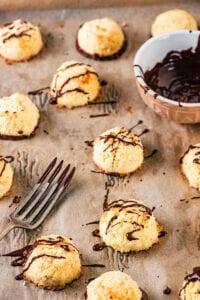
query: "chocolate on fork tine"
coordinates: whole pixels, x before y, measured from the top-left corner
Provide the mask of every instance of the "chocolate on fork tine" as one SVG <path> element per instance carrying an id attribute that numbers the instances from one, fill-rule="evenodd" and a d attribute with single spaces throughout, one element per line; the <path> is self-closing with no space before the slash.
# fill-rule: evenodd
<path id="1" fill-rule="evenodd" d="M 12 229 L 16 227 L 20 227 L 28 229 L 34 229 L 38 227 L 44 220 L 54 205 L 59 199 L 61 197 L 71 181 L 75 171 L 75 166 L 70 170 L 71 166 L 69 163 L 62 172 L 61 172 L 63 161 L 61 161 L 56 167 L 57 158 L 54 158 L 45 171 L 26 198 L 24 202 L 19 205 L 18 209 L 13 212 L 9 217 L 10 222 L 3 232 L 0 235 L 0 240 Z M 57 175 L 59 177 L 56 179 Z M 62 173 L 59 175 L 60 172 Z"/>
<path id="2" fill-rule="evenodd" d="M 47 216 L 55 204 L 64 193 L 65 189 L 66 190 L 70 183 L 75 172 L 75 167 L 74 167 L 69 174 L 65 180 L 64 184 L 59 188 L 58 187 L 57 192 L 53 198 L 48 201 L 50 199 L 46 199 L 45 204 L 43 207 L 44 209 L 45 205 L 47 206 L 44 210 L 42 209 L 40 210 L 41 214 L 39 219 L 37 221 L 37 215 L 31 222 L 32 227 L 33 225 L 33 229 L 39 226 Z"/>
<path id="3" fill-rule="evenodd" d="M 38 181 L 34 186 L 31 191 L 28 195 L 25 200 L 22 204 L 22 205 L 19 206 L 15 212 L 16 213 L 18 214 L 27 204 L 39 189 L 41 185 L 52 170 L 54 167 L 57 161 L 57 157 L 55 157 L 48 166 L 47 168 Z"/>

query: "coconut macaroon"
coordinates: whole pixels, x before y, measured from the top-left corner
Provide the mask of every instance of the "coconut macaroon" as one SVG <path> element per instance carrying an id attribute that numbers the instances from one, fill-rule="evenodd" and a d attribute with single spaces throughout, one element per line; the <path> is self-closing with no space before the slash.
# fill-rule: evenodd
<path id="1" fill-rule="evenodd" d="M 99 77 L 94 68 L 89 65 L 80 62 L 74 61 L 67 61 L 60 66 L 53 78 L 50 90 L 50 103 L 55 104 L 59 107 L 64 107 L 71 108 L 79 106 L 82 106 L 94 101 L 99 95 L 101 88 Z"/>
<path id="2" fill-rule="evenodd" d="M 136 252 L 149 249 L 152 245 L 159 242 L 159 237 L 163 230 L 163 226 L 160 226 L 153 215 L 152 210 L 143 204 L 143 202 L 133 199 L 128 200 L 117 200 L 112 202 L 104 207 L 104 211 L 100 219 L 99 227 L 100 231 L 100 235 L 102 239 L 106 246 L 109 246 L 118 251 L 123 252 L 127 252 L 134 251 Z"/>
<path id="3" fill-rule="evenodd" d="M 8 194 L 11 188 L 13 180 L 13 170 L 10 164 L 10 162 L 12 162 L 14 158 L 11 156 L 7 156 L 5 157 L 0 155 L 0 199 L 1 199 Z"/>
<path id="4" fill-rule="evenodd" d="M 72 243 L 68 238 L 61 236 L 53 235 L 48 236 L 43 236 L 37 239 L 35 243 L 32 246 L 30 253 L 28 253 L 27 259 L 24 265 L 23 270 L 23 276 L 24 280 L 31 282 L 38 287 L 47 289 L 52 290 L 58 290 L 63 289 L 66 285 L 70 283 L 74 280 L 80 277 L 81 273 L 81 263 L 79 253 Z"/>
<path id="5" fill-rule="evenodd" d="M 188 181 L 190 186 L 200 190 L 200 143 L 194 145 L 190 145 L 188 149 L 183 156 L 180 161 L 181 170 L 183 174 L 184 174 Z"/>
<path id="6" fill-rule="evenodd" d="M 116 127 L 101 134 L 94 142 L 93 155 L 93 159 L 98 168 L 107 174 L 113 174 L 121 176 L 127 175 L 135 171 L 141 167 L 143 163 L 144 159 L 143 148 L 140 138 L 129 130 L 124 127 Z"/>
<path id="7" fill-rule="evenodd" d="M 41 51 L 43 47 L 43 43 L 40 31 L 38 27 L 29 22 L 24 21 L 20 20 L 16 20 L 11 23 L 6 24 L 0 27 L 0 55 L 5 58 L 7 62 L 14 62 L 27 61 L 31 58 L 35 56 Z"/>
<path id="8" fill-rule="evenodd" d="M 158 15 L 155 20 L 152 26 L 151 31 L 152 36 L 156 36 L 161 34 L 164 33 L 177 30 L 198 30 L 198 26 L 197 22 L 192 15 L 187 12 L 187 11 L 179 9 L 174 9 L 167 11 Z"/>
<path id="9" fill-rule="evenodd" d="M 89 21 L 80 26 L 77 36 L 76 45 L 79 52 L 87 57 L 99 60 L 113 59 L 118 57 L 125 51 L 126 45 L 126 41 L 125 36 L 121 28 L 113 19 L 109 18 L 104 18 L 100 19 L 97 19 Z"/>
<path id="10" fill-rule="evenodd" d="M 117 300 L 140 300 L 142 299 L 142 295 L 141 291 L 138 286 L 137 282 L 133 281 L 131 277 L 124 273 L 120 271 L 111 271 L 103 274 L 97 278 L 93 280 L 88 284 L 86 292 L 86 296 L 85 298 L 89 300 L 108 300 L 112 299 Z"/>
<path id="11" fill-rule="evenodd" d="M 5 139 L 21 139 L 29 137 L 33 135 L 35 130 L 38 125 L 39 119 L 39 112 L 37 108 L 30 98 L 25 95 L 19 93 L 15 93 L 8 97 L 0 98 L 0 138 Z"/>
<path id="12" fill-rule="evenodd" d="M 182 300 L 199 300 L 200 298 L 200 267 L 197 267 L 193 269 L 193 273 L 186 276 L 185 278 L 181 289 L 179 295 Z"/>

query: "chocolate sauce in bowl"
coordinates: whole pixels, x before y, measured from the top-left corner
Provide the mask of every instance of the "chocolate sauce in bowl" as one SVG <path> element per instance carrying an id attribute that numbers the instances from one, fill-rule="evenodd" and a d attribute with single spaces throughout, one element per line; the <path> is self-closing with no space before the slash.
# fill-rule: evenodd
<path id="1" fill-rule="evenodd" d="M 147 84 L 155 93 L 178 102 L 189 103 L 200 103 L 200 35 L 195 49 L 191 48 L 181 51 L 170 51 L 161 62 L 158 62 L 152 69 L 148 70 L 144 73 L 144 79 Z"/>

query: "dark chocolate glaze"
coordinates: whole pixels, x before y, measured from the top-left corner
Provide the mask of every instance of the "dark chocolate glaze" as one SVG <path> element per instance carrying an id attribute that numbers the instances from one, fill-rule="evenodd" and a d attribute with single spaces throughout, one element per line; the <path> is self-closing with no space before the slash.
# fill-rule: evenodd
<path id="1" fill-rule="evenodd" d="M 167 235 L 167 231 L 163 231 L 165 230 L 159 232 L 159 237 L 158 235 L 159 238 L 163 237 Z"/>
<path id="2" fill-rule="evenodd" d="M 87 146 L 92 147 L 93 147 L 93 142 L 95 141 L 91 140 L 88 140 L 84 141 Z"/>
<path id="3" fill-rule="evenodd" d="M 193 273 L 188 275 L 184 278 L 185 282 L 184 286 L 181 289 L 179 293 L 179 297 L 181 295 L 182 291 L 184 291 L 191 281 L 192 282 L 200 281 L 200 267 L 196 267 L 193 269 Z"/>
<path id="4" fill-rule="evenodd" d="M 93 245 L 92 249 L 95 251 L 101 251 L 105 248 L 107 247 L 103 241 L 102 243 L 98 243 L 94 245 Z"/>
<path id="5" fill-rule="evenodd" d="M 143 158 L 147 159 L 152 157 L 159 151 L 157 149 L 153 149 L 151 153 Z"/>
<path id="6" fill-rule="evenodd" d="M 95 237 L 100 237 L 99 229 L 94 229 L 96 230 L 92 231 L 92 235 Z"/>
<path id="7" fill-rule="evenodd" d="M 76 41 L 76 49 L 84 56 L 88 58 L 90 58 L 96 60 L 104 61 L 109 60 L 113 60 L 119 58 L 125 51 L 127 47 L 127 40 L 125 36 L 124 34 L 125 40 L 124 38 L 124 42 L 121 48 L 117 53 L 107 56 L 101 56 L 97 54 L 90 54 L 86 52 L 79 46 L 77 38 Z"/>
<path id="8" fill-rule="evenodd" d="M 77 75 L 75 75 L 71 77 L 67 78 L 60 88 L 60 90 L 56 91 L 54 89 L 52 90 L 55 94 L 55 96 L 49 99 L 50 104 L 57 104 L 57 99 L 65 94 L 73 92 L 78 92 L 84 94 L 88 94 L 87 92 L 82 89 L 78 88 L 71 89 L 69 90 L 63 91 L 63 89 L 71 80 L 79 78 L 82 76 L 85 76 L 89 74 L 93 74 L 93 75 L 97 76 L 97 77 L 99 81 L 99 77 L 97 73 L 93 71 L 87 70 L 85 72 Z M 84 65 L 81 63 L 75 63 L 71 65 L 59 70 L 60 73 L 61 70 L 65 71 L 64 70 L 78 65 Z M 57 78 L 59 77 L 59 72 L 57 76 L 57 77 L 55 81 L 55 88 L 57 85 Z"/>
<path id="9" fill-rule="evenodd" d="M 101 101 L 89 102 L 88 105 L 93 105 L 108 104 L 115 104 L 119 101 L 113 100 L 109 100 L 111 101 Z"/>
<path id="10" fill-rule="evenodd" d="M 39 122 L 38 120 L 38 123 L 33 131 L 30 135 L 24 135 L 22 134 L 18 136 L 10 135 L 8 135 L 0 134 L 0 139 L 5 140 L 11 140 L 16 141 L 24 139 L 28 139 L 32 138 L 35 134 L 35 133 L 39 126 L 38 127 Z"/>
<path id="11" fill-rule="evenodd" d="M 150 130 L 147 128 L 143 130 L 138 136 L 140 137 L 145 134 L 149 132 Z"/>
<path id="12" fill-rule="evenodd" d="M 110 113 L 105 113 L 103 114 L 91 115 L 88 117 L 92 118 L 105 117 L 110 115 Z"/>
<path id="13" fill-rule="evenodd" d="M 1 156 L 0 154 L 0 161 L 3 161 L 4 163 L 2 169 L 0 171 L 0 176 L 2 176 L 5 170 L 6 166 L 7 163 L 11 163 L 14 159 L 14 157 L 12 156 Z"/>
<path id="14" fill-rule="evenodd" d="M 18 195 L 14 196 L 14 198 L 13 198 L 11 203 L 10 203 L 9 207 L 12 207 L 13 204 L 18 204 L 20 202 L 21 198 L 21 196 L 16 196 Z"/>
<path id="15" fill-rule="evenodd" d="M 56 239 L 50 238 L 48 239 L 50 240 L 40 239 L 38 240 L 34 243 L 26 246 L 22 248 L 6 254 L 1 255 L 3 256 L 18 257 L 18 258 L 12 261 L 11 264 L 13 266 L 24 266 L 30 254 L 32 253 L 33 249 L 40 245 L 44 245 L 51 246 L 61 243 L 60 246 L 62 248 L 66 251 L 70 251 L 70 245 L 74 247 L 71 243 L 66 244 L 66 242 L 63 237 L 59 236 L 58 235 Z M 33 257 L 28 265 L 23 271 L 23 272 L 16 276 L 15 279 L 18 280 L 22 280 L 23 278 L 23 274 L 29 269 L 31 265 L 35 260 L 40 258 L 43 257 L 51 257 L 57 259 L 67 259 L 63 256 L 57 256 L 46 254 L 45 253 L 40 255 L 36 256 Z"/>
<path id="16" fill-rule="evenodd" d="M 103 264 L 82 264 L 83 267 L 92 267 L 103 268 L 107 267 Z"/>
<path id="17" fill-rule="evenodd" d="M 31 35 L 27 33 L 31 30 L 33 30 L 33 27 L 29 27 L 31 28 L 28 28 L 18 33 L 15 33 L 7 35 L 6 37 L 2 39 L 3 44 L 4 43 L 8 40 L 14 37 L 17 38 L 24 36 L 31 37 Z"/>
<path id="18" fill-rule="evenodd" d="M 168 286 L 163 290 L 163 294 L 166 295 L 170 295 L 172 291 L 171 290 Z"/>
<path id="19" fill-rule="evenodd" d="M 113 151 L 113 159 L 112 164 L 114 165 L 118 149 L 118 148 L 121 142 L 122 143 L 127 146 L 137 146 L 142 147 L 140 143 L 132 136 L 129 135 L 131 131 L 130 128 L 128 131 L 126 128 L 122 127 L 119 132 L 115 133 L 111 133 L 100 136 L 99 137 L 100 140 L 103 140 L 104 144 L 108 143 L 108 145 L 105 145 L 104 152 L 108 150 L 109 149 L 112 153 Z M 110 173 L 106 172 L 106 174 L 111 175 L 113 175 L 113 173 Z M 120 175 L 116 173 L 115 173 L 114 174 L 118 176 Z"/>
<path id="20" fill-rule="evenodd" d="M 140 288 L 140 289 L 142 293 L 142 299 L 140 300 L 148 300 L 149 298 L 147 294 L 144 290 Z"/>
<path id="21" fill-rule="evenodd" d="M 183 159 L 188 152 L 192 149 L 197 149 L 197 154 L 199 151 L 198 149 L 200 149 L 200 146 L 194 145 L 190 145 L 187 150 L 180 159 L 179 163 L 180 162 L 181 165 L 183 161 Z M 194 163 L 195 158 L 193 161 Z"/>
<path id="22" fill-rule="evenodd" d="M 138 214 L 146 212 L 148 218 L 152 215 L 153 209 L 151 209 L 147 207 L 143 204 L 137 202 L 133 200 L 117 200 L 112 202 L 108 204 L 107 198 L 106 201 L 104 200 L 103 210 L 105 211 L 109 211 L 113 208 L 118 208 L 120 213 L 123 209 L 126 209 L 127 214 L 135 214 L 140 215 Z M 144 228 L 144 225 L 136 222 L 132 222 L 131 224 L 135 225 L 135 228 L 131 231 L 126 233 L 126 237 L 128 241 L 138 240 L 138 238 L 134 236 L 134 233 L 139 231 Z M 119 222 L 114 222 L 115 220 L 117 221 L 118 217 L 117 216 L 113 216 L 109 221 L 107 227 L 104 234 L 108 234 L 109 229 L 117 225 L 122 223 L 122 221 Z M 126 219 L 123 223 L 127 223 Z"/>
<path id="23" fill-rule="evenodd" d="M 95 220 L 97 221 L 93 221 L 85 224 L 86 225 L 99 224 L 99 220 Z"/>
<path id="24" fill-rule="evenodd" d="M 47 87 L 41 88 L 36 90 L 30 91 L 29 90 L 28 95 L 41 95 L 39 94 L 45 93 L 43 92 L 47 90 L 48 91 L 50 87 L 49 86 Z"/>
<path id="25" fill-rule="evenodd" d="M 162 62 L 157 63 L 152 69 L 148 70 L 144 73 L 144 79 L 148 86 L 155 92 L 160 95 L 178 102 L 189 103 L 200 103 L 200 35 L 195 49 L 190 48 L 186 50 L 180 51 L 170 51 L 165 57 Z"/>

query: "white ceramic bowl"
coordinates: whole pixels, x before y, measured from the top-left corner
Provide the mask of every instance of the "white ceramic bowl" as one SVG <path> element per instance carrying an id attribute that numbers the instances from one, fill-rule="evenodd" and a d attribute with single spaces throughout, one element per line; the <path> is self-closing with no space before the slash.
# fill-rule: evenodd
<path id="1" fill-rule="evenodd" d="M 160 35 L 152 38 L 147 41 L 140 47 L 135 56 L 133 66 L 134 64 L 134 71 L 139 92 L 144 102 L 158 114 L 162 116 L 166 117 L 180 123 L 200 123 L 200 103 L 188 103 L 178 102 L 164 97 L 154 92 L 146 83 L 143 78 L 143 72 L 154 67 L 156 63 L 160 62 L 165 58 L 166 54 L 173 50 L 180 51 L 185 50 L 191 48 L 196 48 L 200 34 L 200 31 L 195 31 L 182 30 L 178 31 L 175 31 Z"/>

